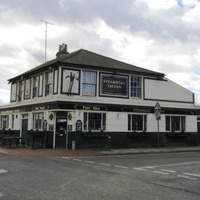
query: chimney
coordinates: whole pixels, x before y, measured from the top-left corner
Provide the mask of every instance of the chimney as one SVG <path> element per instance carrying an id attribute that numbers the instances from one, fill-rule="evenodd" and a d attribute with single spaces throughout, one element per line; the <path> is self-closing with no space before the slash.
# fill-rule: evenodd
<path id="1" fill-rule="evenodd" d="M 59 50 L 56 55 L 57 58 L 61 56 L 64 56 L 70 53 L 68 52 L 67 51 L 67 44 L 61 44 L 63 45 L 59 45 Z"/>

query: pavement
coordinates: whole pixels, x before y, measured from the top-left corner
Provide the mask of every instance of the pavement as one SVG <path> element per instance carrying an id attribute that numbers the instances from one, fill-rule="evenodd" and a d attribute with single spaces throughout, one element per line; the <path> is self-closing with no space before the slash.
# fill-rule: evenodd
<path id="1" fill-rule="evenodd" d="M 76 157 L 97 156 L 121 155 L 134 154 L 143 154 L 164 153 L 171 153 L 192 152 L 199 152 L 200 154 L 200 146 L 196 146 L 194 147 L 178 147 L 158 148 L 140 148 L 120 149 L 97 149 L 77 150 L 57 149 L 33 149 L 29 147 L 25 147 L 25 148 L 21 147 L 11 148 L 11 149 L 6 147 L 4 148 L 0 147 L 0 153 L 9 155 L 14 156 L 35 157 Z"/>

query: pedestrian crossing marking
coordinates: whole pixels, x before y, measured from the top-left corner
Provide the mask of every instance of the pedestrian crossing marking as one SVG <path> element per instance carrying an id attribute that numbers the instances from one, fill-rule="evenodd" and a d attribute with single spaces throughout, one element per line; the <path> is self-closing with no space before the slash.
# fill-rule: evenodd
<path id="1" fill-rule="evenodd" d="M 5 173 L 9 171 L 2 169 L 1 170 L 0 168 L 0 173 Z"/>

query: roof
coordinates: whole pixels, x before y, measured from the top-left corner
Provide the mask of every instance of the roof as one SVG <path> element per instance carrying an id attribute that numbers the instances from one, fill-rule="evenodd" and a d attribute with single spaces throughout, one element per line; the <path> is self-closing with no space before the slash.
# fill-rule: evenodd
<path id="1" fill-rule="evenodd" d="M 8 80 L 10 82 L 14 81 L 22 77 L 23 76 L 29 76 L 35 73 L 40 72 L 48 67 L 50 67 L 56 64 L 64 64 L 64 65 L 68 64 L 79 65 L 83 67 L 101 68 L 102 69 L 111 70 L 117 72 L 125 71 L 132 72 L 139 74 L 144 74 L 152 76 L 160 77 L 164 77 L 164 74 L 162 73 L 157 72 L 149 70 L 119 61 L 99 54 L 82 49 L 79 50 L 68 54 L 67 54 L 59 56 L 56 58 L 52 60 L 48 61 L 17 76 Z"/>

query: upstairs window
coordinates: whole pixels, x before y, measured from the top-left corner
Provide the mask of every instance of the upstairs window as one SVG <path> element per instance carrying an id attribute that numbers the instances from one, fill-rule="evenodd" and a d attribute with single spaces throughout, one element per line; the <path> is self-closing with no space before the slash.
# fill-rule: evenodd
<path id="1" fill-rule="evenodd" d="M 40 74 L 39 77 L 39 81 L 38 94 L 39 97 L 43 96 L 43 74 Z"/>
<path id="2" fill-rule="evenodd" d="M 137 98 L 141 98 L 141 77 L 133 76 L 131 76 L 131 97 Z"/>
<path id="3" fill-rule="evenodd" d="M 24 81 L 20 81 L 19 84 L 19 90 L 18 97 L 18 101 L 22 101 L 24 97 Z"/>
<path id="4" fill-rule="evenodd" d="M 78 70 L 64 69 L 63 67 L 62 72 L 62 78 L 61 91 L 63 94 L 72 95 L 76 95 L 80 94 L 79 89 L 80 91 L 80 71 Z"/>
<path id="5" fill-rule="evenodd" d="M 96 72 L 84 71 L 82 73 L 82 95 L 85 96 L 96 96 L 96 86 L 97 76 Z"/>
<path id="6" fill-rule="evenodd" d="M 45 87 L 46 85 L 45 90 L 45 94 L 48 95 L 53 94 L 53 72 L 50 72 L 46 73 L 46 84 Z"/>
<path id="7" fill-rule="evenodd" d="M 38 89 L 39 83 L 39 77 L 37 76 L 35 77 L 33 77 L 33 98 L 38 97 L 38 91 L 39 87 Z"/>
<path id="8" fill-rule="evenodd" d="M 128 114 L 128 130 L 131 131 L 146 131 L 147 117 L 146 115 L 140 115 Z"/>
<path id="9" fill-rule="evenodd" d="M 24 97 L 25 99 L 29 99 L 31 94 L 31 79 L 27 79 L 26 81 L 25 79 L 25 92 Z"/>
<path id="10" fill-rule="evenodd" d="M 14 82 L 11 86 L 11 102 L 17 101 L 16 100 L 17 94 L 16 96 L 17 88 L 17 84 L 15 83 Z"/>

